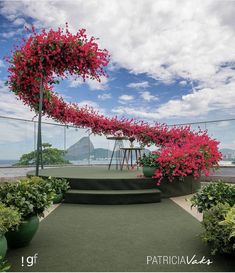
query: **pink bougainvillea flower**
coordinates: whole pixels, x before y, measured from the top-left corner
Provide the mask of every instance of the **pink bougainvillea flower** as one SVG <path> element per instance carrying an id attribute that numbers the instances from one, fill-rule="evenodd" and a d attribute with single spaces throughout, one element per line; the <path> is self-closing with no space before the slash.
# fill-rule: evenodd
<path id="1" fill-rule="evenodd" d="M 114 135 L 120 132 L 125 136 L 130 137 L 135 136 L 135 139 L 148 146 L 155 144 L 158 149 L 154 152 L 158 154 L 157 160 L 160 167 L 155 172 L 154 177 L 160 185 L 163 178 L 167 176 L 170 181 L 175 177 L 184 177 L 188 175 L 192 175 L 196 178 L 203 174 L 208 175 L 211 170 L 216 167 L 221 159 L 221 155 L 218 150 L 218 141 L 210 138 L 206 132 L 201 131 L 197 132 L 191 131 L 189 126 L 179 127 L 169 127 L 164 124 L 149 125 L 147 122 L 130 119 L 113 117 L 109 118 L 98 113 L 91 107 L 80 107 L 75 104 L 68 104 L 59 96 L 53 90 L 53 84 L 58 83 L 58 78 L 65 78 L 71 75 L 82 77 L 84 81 L 89 78 L 100 81 L 100 76 L 106 76 L 104 68 L 108 64 L 110 56 L 106 49 L 100 49 L 94 37 L 88 38 L 84 29 L 79 30 L 76 34 L 70 33 L 66 25 L 66 30 L 61 29 L 48 31 L 42 30 L 39 34 L 34 31 L 27 40 L 23 40 L 23 44 L 15 49 L 9 59 L 9 74 L 8 85 L 11 91 L 15 93 L 18 98 L 37 112 L 39 107 L 39 98 L 41 78 L 43 81 L 44 95 L 43 102 L 43 114 L 65 124 L 71 124 L 83 128 L 90 128 L 94 134 Z"/>

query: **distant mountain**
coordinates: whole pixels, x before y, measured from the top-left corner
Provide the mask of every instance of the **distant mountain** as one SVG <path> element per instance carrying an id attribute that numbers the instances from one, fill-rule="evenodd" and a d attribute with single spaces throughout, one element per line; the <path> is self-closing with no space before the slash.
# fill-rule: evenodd
<path id="1" fill-rule="evenodd" d="M 70 160 L 74 160 L 74 161 L 78 160 L 82 160 L 90 158 L 95 160 L 99 160 L 111 158 L 112 152 L 113 151 L 108 149 L 102 148 L 94 148 L 94 144 L 90 141 L 89 137 L 83 137 L 77 142 L 68 148 L 65 155 L 65 159 Z M 146 149 L 142 152 L 142 154 L 144 153 L 148 154 L 151 150 Z M 133 151 L 133 160 L 135 160 L 135 154 Z M 114 158 L 116 158 L 116 153 L 115 151 Z"/>
<path id="2" fill-rule="evenodd" d="M 89 155 L 94 153 L 94 146 L 90 140 L 90 138 L 88 137 L 82 137 L 80 140 L 68 148 L 65 155 L 65 159 L 70 160 L 81 160 L 86 159 L 90 156 Z"/>

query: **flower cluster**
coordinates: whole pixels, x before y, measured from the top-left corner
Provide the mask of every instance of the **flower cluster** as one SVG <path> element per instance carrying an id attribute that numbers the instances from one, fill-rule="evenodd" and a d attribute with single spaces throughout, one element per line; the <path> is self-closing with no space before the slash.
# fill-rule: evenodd
<path id="1" fill-rule="evenodd" d="M 135 135 L 133 135 L 128 138 L 131 143 L 135 141 L 136 138 Z"/>
<path id="2" fill-rule="evenodd" d="M 44 28 L 41 33 L 37 34 L 34 30 L 30 37 L 26 40 L 23 39 L 23 43 L 19 48 L 17 45 L 14 51 L 12 57 L 7 59 L 10 64 L 8 70 L 10 74 L 8 84 L 10 88 L 24 103 L 29 105 L 33 109 L 38 110 L 41 79 L 43 82 L 44 94 L 43 109 L 44 113 L 64 122 L 71 121 L 71 117 L 75 118 L 77 109 L 75 105 L 68 105 L 59 97 L 53 92 L 53 84 L 58 83 L 58 78 L 65 78 L 70 75 L 76 75 L 82 77 L 84 80 L 88 78 L 99 80 L 101 75 L 106 75 L 104 68 L 109 63 L 109 56 L 108 51 L 99 49 L 98 45 L 94 37 L 88 39 L 84 29 L 75 34 L 70 33 L 66 25 L 66 30 L 60 29 L 56 31 L 51 29 L 47 32 Z M 86 114 L 89 109 L 85 109 L 80 112 Z"/>
<path id="3" fill-rule="evenodd" d="M 207 176 L 209 172 L 218 166 L 218 162 L 221 158 L 221 154 L 218 150 L 217 145 L 220 143 L 216 141 L 209 138 L 206 132 L 195 133 L 195 131 L 193 136 L 187 136 L 181 144 L 175 146 L 174 142 L 170 142 L 159 150 L 160 151 L 152 152 L 157 155 L 156 161 L 158 166 L 153 177 L 158 180 L 158 185 L 160 185 L 161 181 L 164 177 L 168 177 L 168 179 L 172 182 L 174 177 L 183 177 L 191 175 L 195 178 L 199 178 L 202 172 Z"/>
<path id="4" fill-rule="evenodd" d="M 160 181 L 162 177 L 166 175 L 173 176 L 184 176 L 190 174 L 198 177 L 202 171 L 207 175 L 209 170 L 217 164 L 221 157 L 218 151 L 218 142 L 208 137 L 206 132 L 192 132 L 189 127 L 176 127 L 170 128 L 163 124 L 150 125 L 146 122 L 123 118 L 119 119 L 116 117 L 109 118 L 99 114 L 92 108 L 88 106 L 84 107 L 79 107 L 75 104 L 71 104 L 67 103 L 53 91 L 53 84 L 58 83 L 58 78 L 63 78 L 72 75 L 77 75 L 85 79 L 90 78 L 99 81 L 102 75 L 106 76 L 104 68 L 109 62 L 109 54 L 107 50 L 101 50 L 93 37 L 88 39 L 84 29 L 80 30 L 77 34 L 70 33 L 66 25 L 66 30 L 61 29 L 48 31 L 44 30 L 40 33 L 33 32 L 23 43 L 20 47 L 16 47 L 9 61 L 9 78 L 8 83 L 10 90 L 14 92 L 24 103 L 30 106 L 32 110 L 38 111 L 39 105 L 40 84 L 42 84 L 44 90 L 43 105 L 43 114 L 65 124 L 72 124 L 81 128 L 91 128 L 92 132 L 96 134 L 114 135 L 118 131 L 128 137 L 135 136 L 136 140 L 146 145 L 154 144 L 160 148 L 158 159 L 162 167 L 156 172 L 155 177 Z"/>

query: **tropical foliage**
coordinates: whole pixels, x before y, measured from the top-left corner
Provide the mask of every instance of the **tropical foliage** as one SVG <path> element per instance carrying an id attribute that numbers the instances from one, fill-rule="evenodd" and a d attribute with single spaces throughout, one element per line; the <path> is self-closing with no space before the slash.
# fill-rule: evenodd
<path id="1" fill-rule="evenodd" d="M 202 237 L 205 242 L 208 243 L 211 249 L 211 253 L 214 254 L 218 253 L 222 253 L 228 254 L 235 253 L 235 207 L 231 207 L 227 204 L 218 203 L 218 204 L 212 207 L 208 210 L 204 212 L 203 224 L 204 230 Z"/>
<path id="2" fill-rule="evenodd" d="M 155 167 L 157 168 L 159 164 L 158 164 L 157 160 L 158 156 L 159 155 L 150 153 L 148 155 L 144 154 L 142 157 L 138 159 L 138 164 L 143 167 Z"/>
<path id="3" fill-rule="evenodd" d="M 62 194 L 66 193 L 66 191 L 70 188 L 69 184 L 66 179 L 62 178 L 58 178 L 50 177 L 47 180 L 47 182 L 51 187 L 53 191 L 57 194 Z"/>
<path id="4" fill-rule="evenodd" d="M 212 182 L 210 183 L 206 186 L 201 189 L 200 192 L 196 193 L 190 200 L 192 204 L 192 207 L 197 207 L 198 212 L 203 212 L 218 204 L 218 203 L 222 203 L 222 204 L 226 203 L 232 206 L 235 204 L 235 186 L 227 184 L 221 181 L 217 181 L 219 182 Z"/>
<path id="5" fill-rule="evenodd" d="M 28 178 L 22 179 L 15 183 L 6 183 L 0 186 L 0 200 L 5 206 L 12 207 L 16 208 L 19 212 L 23 220 L 33 215 L 43 216 L 44 210 L 51 205 L 54 197 L 53 191 L 49 192 L 44 186 L 44 183 L 41 183 L 41 178 Z"/>
<path id="6" fill-rule="evenodd" d="M 5 234 L 8 230 L 16 227 L 20 224 L 21 218 L 20 214 L 19 213 L 16 208 L 7 207 L 0 203 L 0 237 Z"/>

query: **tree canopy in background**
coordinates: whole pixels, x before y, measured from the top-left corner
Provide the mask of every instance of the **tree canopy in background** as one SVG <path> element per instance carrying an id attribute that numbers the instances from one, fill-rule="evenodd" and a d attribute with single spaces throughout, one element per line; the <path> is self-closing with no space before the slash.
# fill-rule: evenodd
<path id="1" fill-rule="evenodd" d="M 65 152 L 62 150 L 55 148 L 53 148 L 51 144 L 47 143 L 43 143 L 42 146 L 43 150 L 42 151 L 43 164 L 46 165 L 51 165 L 66 164 L 70 164 L 70 162 L 69 161 L 64 159 Z M 25 154 L 22 155 L 19 161 L 15 165 L 19 166 L 20 165 L 26 166 L 31 165 L 35 165 L 36 163 L 36 151 L 32 151 L 32 152 Z"/>

